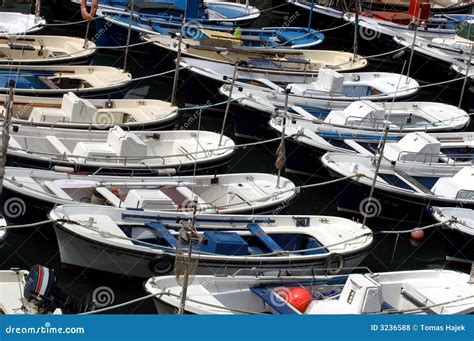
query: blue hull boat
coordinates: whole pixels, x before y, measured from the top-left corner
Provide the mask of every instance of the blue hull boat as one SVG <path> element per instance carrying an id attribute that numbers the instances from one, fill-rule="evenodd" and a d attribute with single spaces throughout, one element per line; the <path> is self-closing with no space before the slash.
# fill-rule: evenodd
<path id="1" fill-rule="evenodd" d="M 183 30 L 184 38 L 210 42 L 214 45 L 221 44 L 228 47 L 232 46 L 261 49 L 289 49 L 310 48 L 320 44 L 324 41 L 324 35 L 316 30 L 299 27 L 266 27 L 259 29 L 244 28 L 229 26 L 217 25 L 210 22 L 206 23 L 191 20 L 182 25 L 181 21 L 166 20 L 159 18 L 152 18 L 140 16 L 134 16 L 132 20 L 132 42 L 139 42 L 139 34 L 173 36 Z M 97 44 L 103 46 L 113 46 L 126 44 L 126 39 L 130 22 L 130 17 L 128 13 L 102 10 L 103 19 L 98 21 L 96 26 L 97 38 Z M 115 29 L 110 30 L 110 26 Z"/>
<path id="2" fill-rule="evenodd" d="M 11 80 L 15 81 L 14 91 L 17 95 L 34 96 L 51 96 L 49 97 L 61 96 L 69 92 L 72 92 L 83 97 L 101 97 L 108 96 L 116 98 L 124 96 L 132 77 L 129 73 L 122 72 L 123 70 L 111 67 L 99 66 L 24 66 L 14 69 L 4 66 L 0 68 L 0 93 L 4 93 L 8 92 Z"/>
<path id="3" fill-rule="evenodd" d="M 175 21 L 181 22 L 183 16 L 190 20 L 195 20 L 204 23 L 210 23 L 226 25 L 236 25 L 243 26 L 248 25 L 260 16 L 260 12 L 257 8 L 243 4 L 227 2 L 220 2 L 193 0 L 134 0 L 133 13 L 141 17 L 151 18 Z M 99 9 L 120 11 L 128 14 L 131 10 L 131 1 L 125 0 L 107 0 L 99 2 Z M 81 2 L 80 0 L 71 0 L 71 4 L 79 6 Z M 91 6 L 91 1 L 87 1 L 87 5 Z"/>

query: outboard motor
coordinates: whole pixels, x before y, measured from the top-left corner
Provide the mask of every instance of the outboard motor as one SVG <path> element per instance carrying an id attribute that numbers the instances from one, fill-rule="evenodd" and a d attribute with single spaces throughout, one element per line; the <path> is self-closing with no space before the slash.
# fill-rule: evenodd
<path id="1" fill-rule="evenodd" d="M 24 292 L 24 296 L 28 301 L 34 303 L 42 313 L 52 313 L 55 309 L 60 308 L 71 313 L 81 313 L 89 310 L 93 307 L 92 302 L 91 295 L 87 294 L 80 299 L 78 299 L 68 294 L 57 286 L 54 270 L 35 264 L 30 270 L 25 282 Z"/>

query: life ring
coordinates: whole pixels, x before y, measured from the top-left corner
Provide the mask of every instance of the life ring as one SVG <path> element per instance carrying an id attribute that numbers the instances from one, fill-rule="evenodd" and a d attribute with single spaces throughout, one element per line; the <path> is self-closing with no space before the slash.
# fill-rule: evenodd
<path id="1" fill-rule="evenodd" d="M 166 275 L 173 271 L 174 265 L 174 257 L 173 257 L 169 255 L 158 255 L 151 259 L 149 263 L 149 270 L 155 275 Z"/>
<path id="2" fill-rule="evenodd" d="M 87 0 L 82 0 L 81 3 L 81 14 L 83 19 L 89 21 L 93 20 L 94 17 L 98 8 L 98 5 L 99 1 L 97 0 L 92 0 L 91 9 L 89 13 L 87 10 Z"/>
<path id="3" fill-rule="evenodd" d="M 342 255 L 337 253 L 331 253 L 327 258 L 325 264 L 327 271 L 328 275 L 336 275 L 340 273 L 343 268 L 344 264 L 344 259 Z M 336 261 L 337 263 L 337 267 L 332 267 L 332 264 Z"/>

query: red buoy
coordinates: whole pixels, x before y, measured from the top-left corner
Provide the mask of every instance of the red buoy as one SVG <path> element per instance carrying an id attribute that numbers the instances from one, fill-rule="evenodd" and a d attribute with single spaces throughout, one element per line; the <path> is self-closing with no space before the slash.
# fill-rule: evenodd
<path id="1" fill-rule="evenodd" d="M 416 240 L 420 240 L 424 239 L 424 231 L 422 230 L 416 230 L 411 232 L 411 238 L 415 239 Z"/>
<path id="2" fill-rule="evenodd" d="M 308 290 L 302 287 L 281 287 L 275 289 L 275 292 L 283 298 L 287 303 L 291 305 L 295 308 L 302 313 L 304 313 L 308 306 L 314 298 Z"/>

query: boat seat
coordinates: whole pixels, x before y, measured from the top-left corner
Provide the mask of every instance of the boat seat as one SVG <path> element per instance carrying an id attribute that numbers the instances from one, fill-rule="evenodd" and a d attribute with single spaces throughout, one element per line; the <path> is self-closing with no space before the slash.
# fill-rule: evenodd
<path id="1" fill-rule="evenodd" d="M 106 187 L 96 187 L 96 189 L 95 190 L 101 195 L 111 204 L 116 207 L 121 207 L 122 205 L 122 201 Z"/>
<path id="2" fill-rule="evenodd" d="M 133 133 L 125 131 L 117 125 L 109 130 L 107 139 L 107 143 L 113 151 L 114 150 L 117 156 L 127 157 L 130 156 L 147 156 L 147 147 L 146 143 Z"/>
<path id="3" fill-rule="evenodd" d="M 259 225 L 255 224 L 249 224 L 246 228 L 264 244 L 266 248 L 273 252 L 283 251 L 283 250 L 280 245 L 279 245 L 267 234 L 263 230 Z"/>
<path id="4" fill-rule="evenodd" d="M 193 202 L 195 196 L 197 198 L 198 204 L 199 206 L 206 205 L 207 205 L 207 202 L 203 199 L 200 197 L 189 188 L 184 186 L 177 186 L 176 189 L 176 191 L 182 195 L 188 200 L 192 202 Z"/>
<path id="5" fill-rule="evenodd" d="M 38 79 L 44 83 L 49 89 L 59 89 L 61 88 L 50 79 L 46 76 L 38 76 Z"/>
<path id="6" fill-rule="evenodd" d="M 421 307 L 434 305 L 438 303 L 436 299 L 428 297 L 422 292 L 424 288 L 418 288 L 414 286 L 408 282 L 403 282 L 401 289 L 401 295 L 406 297 L 407 299 Z M 429 308 L 434 311 L 438 314 L 442 314 L 443 306 Z M 426 288 L 427 290 L 429 292 L 429 288 Z"/>
<path id="7" fill-rule="evenodd" d="M 43 183 L 45 187 L 46 187 L 55 195 L 60 198 L 68 200 L 73 200 L 63 189 L 58 186 L 54 182 L 50 181 L 44 181 Z"/>
<path id="8" fill-rule="evenodd" d="M 35 47 L 31 45 L 19 44 L 9 43 L 8 45 L 10 49 L 15 50 L 33 51 L 35 50 Z"/>
<path id="9" fill-rule="evenodd" d="M 256 295 L 275 311 L 280 314 L 285 314 L 283 315 L 292 314 L 298 314 L 298 312 L 291 306 L 279 295 L 271 288 L 259 286 L 257 287 L 250 287 L 250 291 Z"/>
<path id="10" fill-rule="evenodd" d="M 165 226 L 164 224 L 157 222 L 147 222 L 149 223 L 145 223 L 145 226 L 152 229 L 156 231 L 158 235 L 158 237 L 163 239 L 172 247 L 176 247 L 178 242 L 177 240 L 170 232 Z"/>
<path id="11" fill-rule="evenodd" d="M 49 136 L 46 136 L 47 141 L 52 145 L 59 154 L 64 155 L 66 156 L 70 154 L 70 153 L 69 149 L 65 146 L 64 145 L 57 137 L 52 135 L 47 135 Z"/>
<path id="12" fill-rule="evenodd" d="M 372 156 L 373 154 L 368 150 L 355 141 L 351 139 L 345 139 L 344 142 L 346 144 L 359 153 L 359 154 L 367 156 Z"/>
<path id="13" fill-rule="evenodd" d="M 13 136 L 10 136 L 9 142 L 8 145 L 9 147 L 17 149 L 18 152 L 22 152 L 26 153 L 26 151 L 24 151 L 24 149 Z"/>

